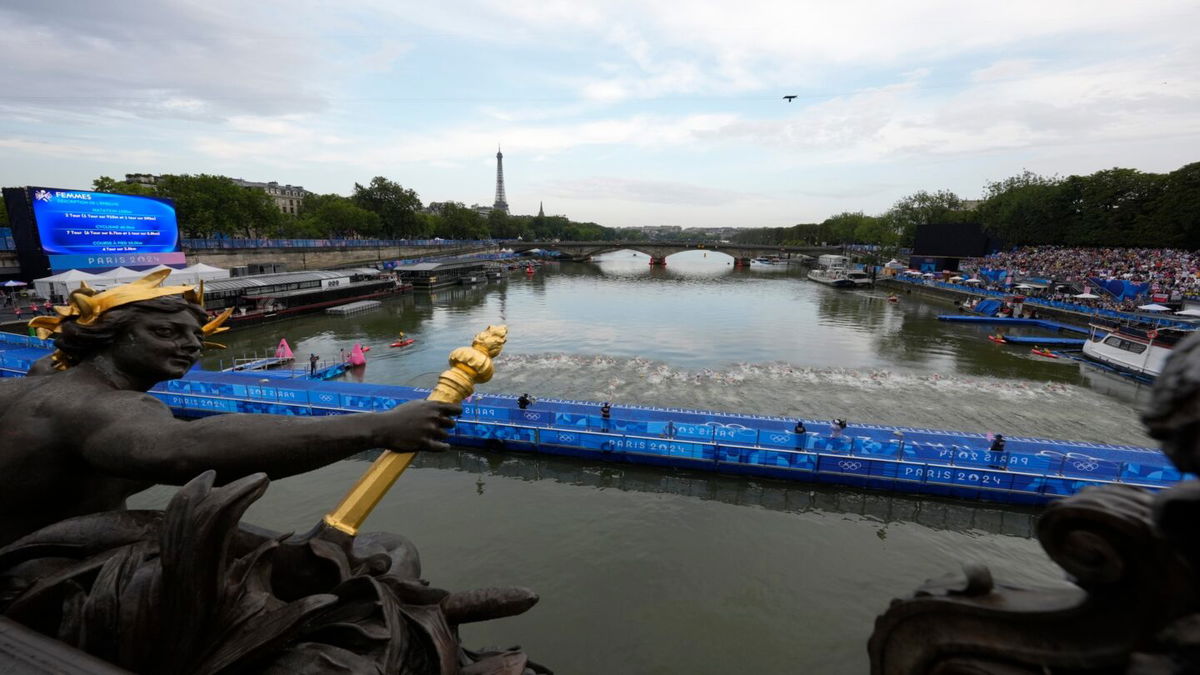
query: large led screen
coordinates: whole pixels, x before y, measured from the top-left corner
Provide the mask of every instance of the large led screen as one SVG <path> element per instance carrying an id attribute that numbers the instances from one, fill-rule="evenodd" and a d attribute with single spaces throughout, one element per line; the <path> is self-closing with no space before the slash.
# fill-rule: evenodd
<path id="1" fill-rule="evenodd" d="M 179 234 L 174 205 L 170 200 L 151 197 L 34 187 L 28 187 L 29 195 L 42 248 L 53 270 L 185 263 L 185 256 L 180 250 Z"/>

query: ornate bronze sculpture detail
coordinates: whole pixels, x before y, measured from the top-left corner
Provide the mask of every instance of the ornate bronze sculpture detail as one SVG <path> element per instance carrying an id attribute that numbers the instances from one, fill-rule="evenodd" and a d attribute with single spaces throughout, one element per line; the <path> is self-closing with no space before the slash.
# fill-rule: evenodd
<path id="1" fill-rule="evenodd" d="M 1200 545 L 1194 531 L 1200 519 L 1200 481 L 1188 480 L 1158 495 L 1136 487 L 1112 486 L 1091 488 L 1050 506 L 1039 520 L 1038 537 L 1048 556 L 1061 566 L 1073 585 L 1051 590 L 1027 590 L 995 585 L 986 567 L 970 567 L 964 576 L 926 583 L 913 597 L 895 601 L 878 620 L 868 646 L 873 675 L 958 674 L 1128 673 L 1132 675 L 1159 675 L 1200 672 Z M 1142 419 L 1180 471 L 1195 472 L 1200 465 L 1200 336 L 1195 336 L 1176 349 L 1157 383 L 1150 407 Z"/>
<path id="2" fill-rule="evenodd" d="M 404 537 L 382 533 L 357 534 L 357 527 L 399 472 L 375 482 L 365 509 L 352 497 L 348 530 L 323 522 L 303 537 L 267 532 L 239 522 L 247 507 L 267 490 L 268 478 L 293 475 L 374 447 L 397 447 L 405 453 L 445 449 L 450 425 L 461 410 L 454 395 L 407 403 L 385 412 L 310 418 L 229 414 L 188 422 L 176 420 L 162 403 L 144 393 L 157 382 L 183 375 L 195 363 L 205 338 L 220 331 L 220 320 L 209 321 L 197 301 L 203 295 L 191 286 L 161 287 L 165 274 L 155 273 L 136 283 L 99 293 L 80 288 L 54 318 L 43 317 L 35 327 L 56 336 L 57 354 L 26 377 L 0 383 L 0 615 L 117 666 L 141 673 L 441 673 L 529 675 L 548 672 L 517 650 L 473 654 L 458 643 L 458 625 L 523 613 L 538 597 L 522 587 L 453 593 L 432 588 L 422 581 L 418 552 Z M 491 327 L 451 358 L 456 393 L 487 379 L 504 340 L 504 327 Z M 185 483 L 164 512 L 123 510 L 125 498 L 153 483 Z M 0 658 L 15 641 L 4 638 L 20 628 L 7 621 L 0 623 Z"/>

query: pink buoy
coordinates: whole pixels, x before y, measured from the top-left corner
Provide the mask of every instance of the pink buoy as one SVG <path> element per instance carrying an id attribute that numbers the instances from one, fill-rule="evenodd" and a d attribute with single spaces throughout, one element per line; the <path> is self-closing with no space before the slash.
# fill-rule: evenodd
<path id="1" fill-rule="evenodd" d="M 353 366 L 361 366 L 366 364 L 366 358 L 360 343 L 356 343 L 347 360 Z"/>
<path id="2" fill-rule="evenodd" d="M 275 353 L 275 358 L 290 359 L 294 359 L 294 355 L 286 339 L 281 339 Z"/>

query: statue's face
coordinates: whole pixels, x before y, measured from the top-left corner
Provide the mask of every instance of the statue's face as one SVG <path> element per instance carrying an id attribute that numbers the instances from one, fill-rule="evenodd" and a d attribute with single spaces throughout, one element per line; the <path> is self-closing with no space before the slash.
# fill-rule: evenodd
<path id="1" fill-rule="evenodd" d="M 182 377 L 195 363 L 199 356 L 203 345 L 204 335 L 197 317 L 190 311 L 183 309 L 175 312 L 152 312 L 140 314 L 114 342 L 111 353 L 114 363 L 123 373 L 141 380 L 160 381 Z"/>

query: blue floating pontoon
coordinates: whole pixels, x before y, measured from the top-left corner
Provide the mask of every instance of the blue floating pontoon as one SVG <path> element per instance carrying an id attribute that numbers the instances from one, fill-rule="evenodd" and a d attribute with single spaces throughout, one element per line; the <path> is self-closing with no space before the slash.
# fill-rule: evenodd
<path id="1" fill-rule="evenodd" d="M 602 418 L 596 402 L 541 399 L 527 409 L 518 408 L 516 396 L 478 395 L 465 404 L 453 437 L 454 444 L 500 451 L 523 451 L 792 480 L 830 482 L 871 488 L 1010 503 L 1041 504 L 1094 485 L 1127 484 L 1159 491 L 1184 478 L 1158 449 L 1019 437 L 1007 438 L 1006 453 L 992 453 L 983 434 L 905 427 L 853 425 L 839 439 L 823 433 L 793 434 L 794 419 L 668 408 L 613 406 L 610 420 Z M 178 417 L 189 418 L 230 412 L 315 416 L 386 410 L 407 401 L 427 397 L 429 389 L 306 379 L 304 371 L 286 371 L 298 377 L 266 376 L 266 372 L 215 372 L 193 369 L 185 377 L 159 384 L 149 392 L 167 404 Z M 36 359 L 48 353 L 49 343 L 24 336 L 0 334 L 0 376 L 22 376 Z M 824 429 L 827 422 L 803 420 L 808 427 Z"/>

